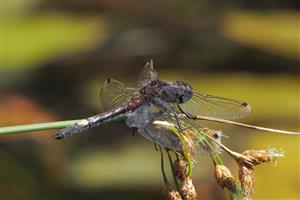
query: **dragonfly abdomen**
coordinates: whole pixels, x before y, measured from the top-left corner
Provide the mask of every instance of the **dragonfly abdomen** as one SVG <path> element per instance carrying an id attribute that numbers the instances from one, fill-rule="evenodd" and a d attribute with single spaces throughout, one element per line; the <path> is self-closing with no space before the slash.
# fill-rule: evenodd
<path id="1" fill-rule="evenodd" d="M 66 137 L 67 136 L 71 136 L 78 133 L 82 132 L 87 129 L 97 126 L 102 123 L 121 117 L 122 115 L 134 110 L 140 106 L 142 102 L 141 99 L 136 98 L 129 102 L 108 112 L 105 112 L 82 120 L 78 122 L 71 126 L 65 128 L 61 130 L 55 135 L 53 137 L 56 139 L 62 139 Z"/>

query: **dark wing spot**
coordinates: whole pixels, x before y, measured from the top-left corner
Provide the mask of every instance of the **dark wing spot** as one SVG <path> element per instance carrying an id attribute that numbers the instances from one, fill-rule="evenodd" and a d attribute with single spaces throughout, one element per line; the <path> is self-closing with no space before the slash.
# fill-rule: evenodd
<path id="1" fill-rule="evenodd" d="M 104 82 L 107 84 L 109 84 L 111 82 L 111 78 L 109 78 Z"/>
<path id="2" fill-rule="evenodd" d="M 246 107 L 250 105 L 245 102 L 241 104 L 243 105 L 242 106 Z"/>

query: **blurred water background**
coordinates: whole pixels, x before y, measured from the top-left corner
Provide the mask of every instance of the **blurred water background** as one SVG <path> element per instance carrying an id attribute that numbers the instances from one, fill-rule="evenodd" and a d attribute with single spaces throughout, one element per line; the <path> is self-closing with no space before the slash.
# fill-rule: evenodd
<path id="1" fill-rule="evenodd" d="M 299 75 L 300 70 L 299 37 L 299 5 L 294 1 L 226 1 L 222 3 L 215 1 L 167 1 L 163 3 L 159 1 L 73 1 L 69 0 L 57 1 L 38 0 L 32 1 L 10 1 L 2 0 L 1 5 L 1 120 L 1 126 L 84 118 L 101 112 L 98 94 L 104 80 L 111 77 L 129 84 L 134 84 L 144 64 L 151 59 L 162 79 L 188 81 L 195 88 L 206 93 L 248 101 L 253 110 L 249 117 L 239 120 L 243 122 L 263 126 L 294 131 L 299 131 Z M 163 199 L 163 182 L 160 170 L 160 156 L 151 143 L 139 135 L 132 137 L 132 131 L 123 123 L 106 124 L 60 142 L 52 140 L 51 136 L 56 131 L 46 131 L 0 137 L 0 199 Z M 271 147 L 282 149 L 285 153 L 285 158 L 279 160 L 277 164 L 262 165 L 255 168 L 257 178 L 254 199 L 300 199 L 299 152 L 299 137 L 275 134 L 213 123 L 205 123 L 208 127 L 222 130 L 230 138 L 224 139 L 224 143 L 232 149 L 239 152 L 249 149 L 265 149 Z M 227 199 L 227 194 L 215 183 L 212 163 L 207 156 L 198 156 L 194 171 L 194 180 L 200 199 Z M 235 161 L 224 155 L 225 164 L 236 171 Z"/>

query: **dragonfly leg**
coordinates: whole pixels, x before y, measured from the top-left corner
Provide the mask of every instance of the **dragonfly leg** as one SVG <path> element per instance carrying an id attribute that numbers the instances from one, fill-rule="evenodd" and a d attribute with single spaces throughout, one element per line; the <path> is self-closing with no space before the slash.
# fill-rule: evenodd
<path id="1" fill-rule="evenodd" d="M 173 114 L 177 122 L 178 127 L 182 132 L 183 128 L 182 125 L 180 121 L 180 119 L 178 114 L 172 104 L 172 106 L 171 106 L 165 102 L 159 99 L 155 99 L 154 102 L 155 105 L 157 105 L 165 111 Z"/>
<path id="2" fill-rule="evenodd" d="M 196 118 L 197 117 L 187 112 L 180 107 L 181 106 L 177 104 L 178 109 L 185 115 L 187 116 L 185 117 L 189 117 L 187 118 L 195 120 Z"/>
<path id="3" fill-rule="evenodd" d="M 174 114 L 179 130 L 182 131 L 183 131 L 183 127 L 182 126 L 179 118 L 177 114 L 175 112 L 175 116 Z"/>
<path id="4" fill-rule="evenodd" d="M 135 136 L 135 134 L 137 130 L 137 129 L 138 128 L 134 127 L 132 132 L 132 136 Z"/>
<path id="5" fill-rule="evenodd" d="M 175 117 L 175 118 L 177 122 L 178 127 L 181 132 L 189 129 L 193 128 L 193 125 L 189 125 L 188 127 L 183 128 L 180 120 L 178 116 L 176 115 L 174 115 L 178 117 Z"/>
<path id="6" fill-rule="evenodd" d="M 153 143 L 156 151 L 159 151 L 159 149 L 156 143 Z"/>

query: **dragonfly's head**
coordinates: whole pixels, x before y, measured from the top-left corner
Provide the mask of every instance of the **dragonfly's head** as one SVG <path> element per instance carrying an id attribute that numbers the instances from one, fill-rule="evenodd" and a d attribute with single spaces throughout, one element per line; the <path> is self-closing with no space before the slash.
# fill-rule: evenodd
<path id="1" fill-rule="evenodd" d="M 164 87 L 162 91 L 161 98 L 166 101 L 169 102 L 174 103 L 178 103 L 178 104 L 186 102 L 191 99 L 191 98 L 193 95 L 193 91 L 191 86 L 187 83 L 181 81 L 177 81 L 164 86 Z"/>

